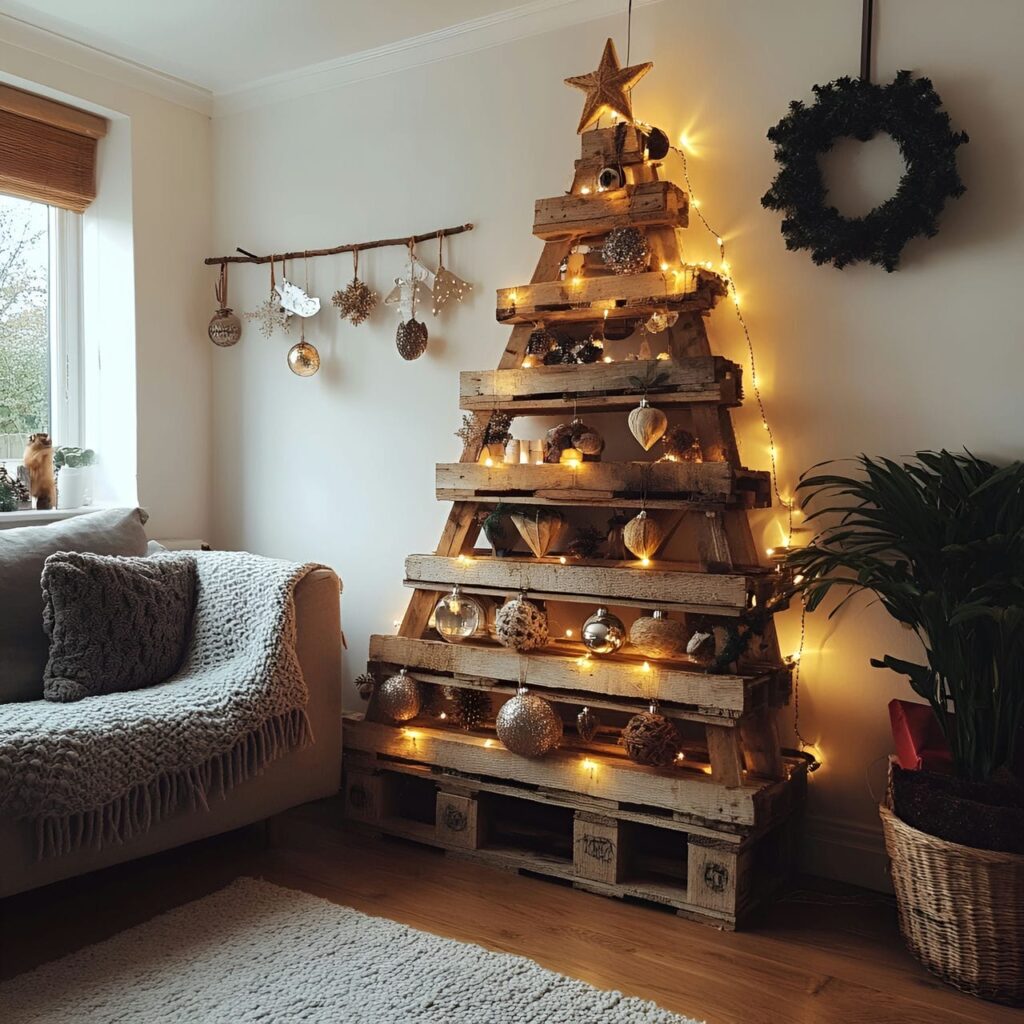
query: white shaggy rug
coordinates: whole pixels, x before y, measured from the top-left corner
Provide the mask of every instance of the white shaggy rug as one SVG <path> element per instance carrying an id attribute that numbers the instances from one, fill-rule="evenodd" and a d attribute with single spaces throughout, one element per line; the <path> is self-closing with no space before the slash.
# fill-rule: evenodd
<path id="1" fill-rule="evenodd" d="M 645 1001 L 602 990 L 548 971 L 529 960 L 434 936 L 384 919 L 368 916 L 310 895 L 243 878 L 223 890 L 0 985 L 0 1021 L 7 1024 L 149 1024 L 212 1022 L 228 1024 L 402 1024 L 409 1022 L 499 1024 L 695 1024 Z"/>

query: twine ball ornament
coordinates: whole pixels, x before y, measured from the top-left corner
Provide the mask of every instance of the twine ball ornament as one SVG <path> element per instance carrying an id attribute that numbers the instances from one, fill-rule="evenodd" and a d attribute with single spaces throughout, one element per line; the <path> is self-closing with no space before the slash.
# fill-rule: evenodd
<path id="1" fill-rule="evenodd" d="M 687 641 L 686 628 L 683 623 L 668 618 L 662 610 L 655 610 L 651 615 L 638 617 L 631 626 L 629 636 L 630 643 L 647 657 L 668 659 L 677 657 L 685 653 Z"/>
<path id="2" fill-rule="evenodd" d="M 622 648 L 626 640 L 626 629 L 621 619 L 602 606 L 584 622 L 581 632 L 581 638 L 584 645 L 590 652 L 599 655 L 613 654 Z"/>
<path id="3" fill-rule="evenodd" d="M 404 667 L 400 672 L 384 681 L 377 690 L 377 707 L 382 713 L 396 722 L 408 721 L 419 715 L 422 705 L 422 697 L 419 683 L 409 675 Z"/>
<path id="4" fill-rule="evenodd" d="M 628 424 L 630 431 L 644 450 L 649 451 L 653 446 L 664 434 L 668 425 L 668 419 L 664 412 L 651 406 L 645 396 L 638 406 L 629 413 Z"/>
<path id="5" fill-rule="evenodd" d="M 421 357 L 427 348 L 428 336 L 428 331 L 425 325 L 413 317 L 399 324 L 396 333 L 396 347 L 401 357 L 408 362 Z"/>
<path id="6" fill-rule="evenodd" d="M 642 560 L 653 558 L 660 547 L 664 537 L 663 531 L 656 521 L 650 518 L 645 509 L 641 511 L 623 527 L 623 542 L 626 548 L 636 557 Z"/>
<path id="7" fill-rule="evenodd" d="M 524 687 L 519 689 L 518 693 L 503 705 L 496 716 L 496 731 L 499 739 L 505 747 L 514 753 L 530 758 L 541 757 L 557 747 L 562 737 L 563 723 L 549 702 L 538 696 L 531 694 Z"/>
<path id="8" fill-rule="evenodd" d="M 591 710 L 588 706 L 584 706 L 577 715 L 576 722 L 577 733 L 584 742 L 590 742 L 597 733 L 602 724 L 598 715 Z"/>
<path id="9" fill-rule="evenodd" d="M 495 619 L 495 630 L 497 641 L 504 646 L 521 652 L 525 652 L 543 647 L 548 643 L 549 635 L 547 616 L 537 605 L 527 599 L 522 594 L 508 601 L 497 611 Z"/>
<path id="10" fill-rule="evenodd" d="M 305 340 L 304 335 L 299 340 L 289 351 L 287 355 L 288 366 L 293 373 L 301 377 L 310 377 L 318 372 L 321 362 L 319 353 L 315 346 Z"/>
<path id="11" fill-rule="evenodd" d="M 435 607 L 434 616 L 435 628 L 441 637 L 450 643 L 462 643 L 476 632 L 486 620 L 486 614 L 482 606 L 475 598 L 466 596 L 457 585 L 450 594 L 443 597 Z"/>
<path id="12" fill-rule="evenodd" d="M 617 274 L 624 275 L 642 273 L 648 269 L 650 257 L 650 248 L 644 232 L 635 227 L 620 227 L 609 232 L 602 248 L 602 254 L 605 264 Z"/>
<path id="13" fill-rule="evenodd" d="M 658 712 L 657 705 L 652 703 L 649 711 L 639 713 L 629 720 L 622 732 L 622 739 L 626 752 L 630 759 L 639 764 L 657 767 L 665 767 L 674 763 L 681 748 L 681 737 L 674 725 Z"/>

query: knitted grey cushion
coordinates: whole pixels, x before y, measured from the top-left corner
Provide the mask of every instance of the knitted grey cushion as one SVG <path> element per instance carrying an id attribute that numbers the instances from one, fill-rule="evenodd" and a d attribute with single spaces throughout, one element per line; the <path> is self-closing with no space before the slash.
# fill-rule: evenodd
<path id="1" fill-rule="evenodd" d="M 48 643 L 42 627 L 42 601 L 40 579 L 46 557 L 60 551 L 86 551 L 108 555 L 145 555 L 147 542 L 144 526 L 148 516 L 142 509 L 105 509 L 57 523 L 6 529 L 0 513 L 0 703 L 40 700 L 43 696 L 42 676 L 47 659 Z"/>
<path id="2" fill-rule="evenodd" d="M 63 552 L 47 557 L 42 576 L 44 630 L 50 638 L 50 653 L 42 681 L 45 700 L 66 702 L 112 692 L 131 690 L 156 684 L 173 675 L 183 660 L 195 603 L 196 567 L 194 555 L 171 553 L 145 557 L 125 557 Z"/>

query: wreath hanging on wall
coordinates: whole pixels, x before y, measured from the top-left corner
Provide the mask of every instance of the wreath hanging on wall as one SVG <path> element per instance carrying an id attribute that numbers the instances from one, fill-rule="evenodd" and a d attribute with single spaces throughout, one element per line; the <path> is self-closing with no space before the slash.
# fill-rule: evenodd
<path id="1" fill-rule="evenodd" d="M 811 106 L 793 100 L 788 114 L 768 132 L 781 168 L 761 205 L 785 213 L 781 228 L 788 250 L 809 249 L 815 264 L 831 263 L 839 269 L 862 260 L 895 271 L 904 245 L 918 235 L 933 237 L 938 231 L 937 219 L 948 198 L 957 198 L 966 191 L 956 168 L 956 148 L 969 141 L 967 133 L 954 131 L 929 78 L 912 78 L 910 71 L 901 71 L 892 83 L 882 86 L 863 79 L 842 78 L 813 90 L 817 99 Z M 907 167 L 893 196 L 861 218 L 846 218 L 827 202 L 827 190 L 817 158 L 840 138 L 848 136 L 866 142 L 880 132 L 890 135 L 898 145 Z"/>

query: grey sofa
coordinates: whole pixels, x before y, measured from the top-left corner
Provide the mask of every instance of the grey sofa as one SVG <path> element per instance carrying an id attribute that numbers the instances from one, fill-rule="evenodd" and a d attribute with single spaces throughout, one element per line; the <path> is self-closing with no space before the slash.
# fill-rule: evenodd
<path id="1" fill-rule="evenodd" d="M 30 823 L 0 816 L 0 897 L 5 896 L 149 854 L 263 820 L 292 806 L 337 793 L 340 783 L 341 747 L 341 680 L 340 581 L 333 571 L 321 569 L 309 573 L 295 589 L 298 656 L 310 695 L 307 711 L 315 742 L 267 765 L 263 773 L 230 789 L 224 799 L 212 799 L 208 810 L 183 810 L 153 825 L 149 830 L 127 842 L 40 860 L 35 859 L 34 829 Z"/>

